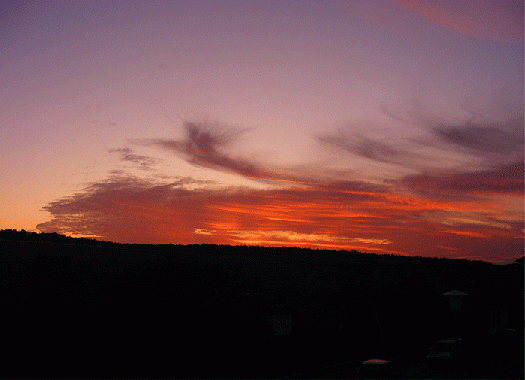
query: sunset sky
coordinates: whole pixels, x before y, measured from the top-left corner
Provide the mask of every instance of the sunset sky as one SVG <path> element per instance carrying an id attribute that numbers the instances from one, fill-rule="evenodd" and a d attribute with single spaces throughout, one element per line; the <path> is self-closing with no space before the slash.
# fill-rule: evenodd
<path id="1" fill-rule="evenodd" d="M 419 256 L 462 258 L 507 264 L 524 254 L 524 1 L 325 0 L 109 1 L 2 1 L 0 14 L 0 227 L 90 237 L 124 243 L 210 243 L 308 247 Z"/>

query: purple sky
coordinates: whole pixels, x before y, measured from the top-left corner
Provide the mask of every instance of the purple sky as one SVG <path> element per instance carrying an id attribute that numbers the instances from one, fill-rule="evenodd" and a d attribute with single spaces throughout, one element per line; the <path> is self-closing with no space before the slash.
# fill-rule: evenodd
<path id="1" fill-rule="evenodd" d="M 506 262 L 523 255 L 523 124 L 524 78 L 523 1 L 432 1 L 414 0 L 336 1 L 12 1 L 0 7 L 0 227 L 63 233 L 123 242 L 293 245 L 415 255 L 456 257 Z"/>

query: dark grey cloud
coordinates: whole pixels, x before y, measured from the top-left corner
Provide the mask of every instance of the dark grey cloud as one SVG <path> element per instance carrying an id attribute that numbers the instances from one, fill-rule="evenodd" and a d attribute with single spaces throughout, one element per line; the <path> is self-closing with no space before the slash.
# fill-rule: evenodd
<path id="1" fill-rule="evenodd" d="M 134 163 L 139 165 L 140 168 L 144 170 L 151 170 L 153 165 L 157 162 L 157 159 L 147 156 L 134 154 L 131 148 L 118 148 L 114 149 L 109 149 L 108 152 L 111 153 L 118 153 L 121 161 L 125 161 Z"/>
<path id="2" fill-rule="evenodd" d="M 359 136 L 355 136 L 354 138 L 350 138 L 342 136 L 321 136 L 318 140 L 324 143 L 330 144 L 352 153 L 356 154 L 363 157 L 382 162 L 389 162 L 396 161 L 397 157 L 403 154 L 399 149 L 379 141 L 375 141 L 365 137 Z"/>
<path id="3" fill-rule="evenodd" d="M 520 161 L 507 165 L 502 165 L 492 170 L 474 171 L 457 173 L 429 172 L 407 176 L 399 180 L 389 182 L 391 182 L 418 193 L 427 197 L 449 197 L 453 199 L 458 199 L 466 197 L 475 197 L 481 195 L 510 194 L 514 194 L 518 196 L 523 195 L 524 189 L 524 162 Z"/>
<path id="4" fill-rule="evenodd" d="M 506 163 L 511 163 L 523 158 L 524 144 L 524 123 L 523 106 L 516 108 L 508 106 L 507 111 L 503 111 L 506 105 L 502 104 L 498 108 L 498 113 L 506 116 L 489 117 L 479 108 L 469 112 L 469 116 L 463 122 L 451 121 L 435 115 L 418 105 L 412 116 L 413 123 L 419 127 L 430 132 L 432 136 L 428 139 L 415 141 L 419 145 L 436 148 L 445 151 L 460 152 L 472 155 L 485 161 L 486 166 L 496 166 Z M 395 118 L 392 112 L 390 117 Z"/>
<path id="5" fill-rule="evenodd" d="M 325 145 L 335 147 L 351 154 L 378 162 L 401 165 L 402 166 L 411 168 L 418 165 L 417 163 L 424 159 L 423 155 L 419 155 L 407 149 L 402 149 L 391 144 L 364 136 L 355 134 L 350 136 L 341 131 L 339 133 L 330 135 L 328 134 L 317 136 L 317 141 Z"/>
<path id="6" fill-rule="evenodd" d="M 515 158 L 517 153 L 523 154 L 524 149 L 523 134 L 523 120 L 516 120 L 516 128 L 513 130 L 506 130 L 490 125 L 473 125 L 469 124 L 461 126 L 448 126 L 446 125 L 433 128 L 433 133 L 445 142 L 453 144 L 460 148 L 465 148 L 474 154 L 479 155 L 493 154 L 514 156 Z"/>
<path id="7" fill-rule="evenodd" d="M 493 169 L 506 164 L 511 164 L 523 159 L 524 145 L 524 120 L 522 108 L 509 112 L 507 117 L 501 120 L 491 121 L 480 112 L 472 113 L 470 119 L 462 123 L 448 122 L 443 118 L 432 114 L 418 103 L 414 102 L 414 107 L 405 117 L 401 117 L 384 105 L 380 107 L 382 113 L 395 121 L 414 126 L 427 133 L 428 137 L 408 138 L 395 143 L 382 139 L 364 136 L 359 134 L 352 133 L 353 125 L 334 133 L 317 136 L 317 141 L 325 145 L 340 149 L 348 153 L 377 162 L 399 165 L 406 168 L 424 171 L 431 167 L 435 167 L 435 160 L 430 155 L 428 148 L 432 148 L 433 152 L 447 155 L 460 154 L 473 157 L 479 161 L 486 169 Z"/>
<path id="8" fill-rule="evenodd" d="M 524 148 L 524 125 L 523 108 L 509 113 L 507 117 L 501 120 L 491 120 L 481 114 L 473 114 L 471 119 L 463 123 L 441 123 L 431 128 L 432 137 L 419 142 L 424 146 L 440 149 L 444 151 L 457 152 L 475 157 L 487 170 L 496 169 L 502 165 L 508 165 L 523 160 Z"/>
<path id="9" fill-rule="evenodd" d="M 272 169 L 265 165 L 240 157 L 236 157 L 232 155 L 227 151 L 235 140 L 248 130 L 219 129 L 215 126 L 204 123 L 185 122 L 184 127 L 186 134 L 186 138 L 182 140 L 168 139 L 151 139 L 133 140 L 134 144 L 149 146 L 156 146 L 181 157 L 189 163 L 193 165 L 239 175 L 248 178 L 258 180 L 287 181 L 299 182 L 304 180 L 282 170 Z"/>
<path id="10" fill-rule="evenodd" d="M 232 131 L 224 131 L 220 132 L 210 130 L 208 125 L 186 122 L 184 126 L 186 133 L 186 140 L 160 139 L 135 140 L 136 143 L 152 146 L 157 146 L 182 157 L 188 162 L 196 166 L 214 169 L 233 173 L 252 178 L 265 177 L 268 173 L 253 163 L 243 159 L 230 157 L 227 153 L 223 151 L 236 137 L 236 133 Z"/>

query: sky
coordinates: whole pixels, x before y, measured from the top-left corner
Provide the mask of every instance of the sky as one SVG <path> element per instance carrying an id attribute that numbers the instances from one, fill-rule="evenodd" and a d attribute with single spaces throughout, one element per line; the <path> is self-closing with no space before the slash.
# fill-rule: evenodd
<path id="1" fill-rule="evenodd" d="M 2 1 L 0 17 L 0 227 L 59 233 L 124 243 L 220 244 L 305 247 L 430 257 L 442 257 L 508 263 L 524 254 L 524 1 L 322 0 L 66 1 Z"/>

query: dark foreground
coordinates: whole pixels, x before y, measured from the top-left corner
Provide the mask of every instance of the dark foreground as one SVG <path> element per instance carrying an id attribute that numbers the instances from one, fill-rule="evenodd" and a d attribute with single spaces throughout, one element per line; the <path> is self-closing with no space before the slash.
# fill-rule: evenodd
<path id="1" fill-rule="evenodd" d="M 316 340 L 305 342 L 290 336 L 273 339 L 269 342 L 232 342 L 227 340 L 220 342 L 200 342 L 184 343 L 164 337 L 147 339 L 131 338 L 113 342 L 115 335 L 109 337 L 96 334 L 80 343 L 76 341 L 79 334 L 74 332 L 75 337 L 65 338 L 55 333 L 38 334 L 18 344 L 9 345 L 10 351 L 3 359 L 2 376 L 18 378 L 39 377 L 119 377 L 222 378 L 358 378 L 358 370 L 362 361 L 371 357 L 352 357 L 341 354 L 345 344 L 331 340 Z M 389 358 L 399 361 L 404 378 L 415 379 L 506 379 L 523 378 L 523 354 L 501 355 L 498 350 L 506 347 L 485 345 L 478 347 L 459 363 L 453 365 L 445 364 L 437 366 L 427 362 L 424 357 L 416 356 Z M 25 338 L 27 334 L 22 334 L 19 338 Z M 105 334 L 109 331 L 99 331 Z"/>
<path id="2" fill-rule="evenodd" d="M 501 266 L 480 262 L 370 255 L 357 252 L 316 251 L 297 249 L 215 246 L 140 246 L 90 242 L 84 240 L 43 241 L 0 239 L 2 343 L 9 350 L 1 359 L 0 377 L 122 377 L 355 378 L 360 364 L 364 359 L 375 358 L 394 360 L 408 378 L 523 378 L 523 263 Z M 457 334 L 465 341 L 465 352 L 455 363 L 431 365 L 426 360 L 428 349 L 435 340 Z M 455 319 L 443 294 L 455 288 L 469 294 Z"/>

